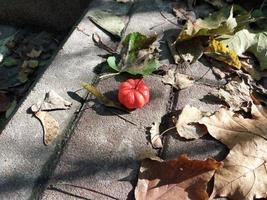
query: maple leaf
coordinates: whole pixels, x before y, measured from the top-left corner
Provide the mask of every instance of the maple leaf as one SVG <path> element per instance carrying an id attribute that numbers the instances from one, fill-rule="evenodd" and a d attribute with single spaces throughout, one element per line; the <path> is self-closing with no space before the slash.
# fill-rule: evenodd
<path id="1" fill-rule="evenodd" d="M 186 155 L 182 155 L 176 160 L 170 160 L 166 161 L 158 160 L 147 159 L 143 160 L 141 166 L 140 170 L 138 183 L 135 192 L 135 196 L 136 200 L 158 200 L 162 199 L 175 200 L 179 199 L 188 200 L 207 200 L 209 197 L 206 191 L 207 187 L 207 184 L 214 174 L 214 170 L 219 168 L 222 164 L 212 159 L 208 159 L 204 161 L 198 160 L 189 160 Z"/>
<path id="2" fill-rule="evenodd" d="M 221 109 L 216 113 L 210 117 L 205 117 L 200 120 L 200 123 L 206 125 L 210 134 L 215 138 L 219 140 L 229 147 L 230 152 L 224 161 L 224 166 L 215 172 L 215 178 L 213 196 L 221 196 L 233 199 L 251 200 L 255 198 L 267 198 L 267 173 L 266 169 L 267 153 L 266 149 L 267 143 L 267 109 L 260 105 L 253 104 L 251 110 L 252 118 L 244 118 L 240 115 L 236 115 L 235 113 L 224 108 Z"/>

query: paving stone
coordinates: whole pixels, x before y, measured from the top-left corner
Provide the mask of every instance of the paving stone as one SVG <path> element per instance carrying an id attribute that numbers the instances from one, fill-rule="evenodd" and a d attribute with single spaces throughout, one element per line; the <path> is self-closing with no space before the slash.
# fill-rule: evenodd
<path id="1" fill-rule="evenodd" d="M 179 137 L 178 137 L 176 133 L 173 133 L 167 138 L 166 145 L 162 154 L 163 158 L 166 159 L 175 159 L 179 157 L 179 155 L 183 154 L 187 154 L 191 159 L 197 159 L 204 160 L 208 158 L 213 158 L 219 160 L 223 160 L 226 156 L 228 152 L 228 150 L 226 146 L 210 137 L 206 136 L 202 138 L 195 140 L 187 140 L 187 141 Z"/>
<path id="2" fill-rule="evenodd" d="M 216 98 L 216 94 L 218 93 L 218 89 L 214 87 L 203 85 L 201 83 L 197 83 L 192 86 L 180 91 L 179 92 L 175 94 L 175 98 L 173 108 L 173 110 L 180 110 L 187 105 L 190 105 L 198 108 L 203 111 L 213 112 L 219 109 L 221 101 L 220 102 L 218 98 Z"/>
<path id="3" fill-rule="evenodd" d="M 91 199 L 110 199 L 105 196 L 92 192 L 93 190 L 107 194 L 119 199 L 126 199 L 129 194 L 132 200 L 132 192 L 133 187 L 139 167 L 139 159 L 156 153 L 150 145 L 147 140 L 146 128 L 150 126 L 155 121 L 159 121 L 166 111 L 170 88 L 163 85 L 160 78 L 152 76 L 144 79 L 151 88 L 152 97 L 150 103 L 143 108 L 120 116 L 115 115 L 106 108 L 96 102 L 93 106 L 86 109 L 83 114 L 76 129 L 65 150 L 61 158 L 53 177 L 50 182 L 54 187 L 58 187 L 68 192 Z M 112 98 L 117 99 L 117 91 L 113 88 L 117 88 L 121 80 L 110 79 L 100 83 L 98 88 Z M 43 196 L 43 200 L 62 199 L 61 192 L 49 192 L 52 190 L 47 190 Z M 80 186 L 92 189 L 92 191 L 87 191 L 73 187 L 60 185 L 61 182 Z M 137 125 L 130 124 L 129 121 Z"/>
<path id="4" fill-rule="evenodd" d="M 195 140 L 191 140 L 187 141 L 177 136 L 174 132 L 172 135 L 167 135 L 164 147 L 162 154 L 163 158 L 168 159 L 173 159 L 177 158 L 181 154 L 186 153 L 190 157 L 194 159 L 206 159 L 210 157 L 215 158 L 221 161 L 227 154 L 228 150 L 225 145 L 214 139 L 210 137 L 206 136 L 202 138 Z M 198 108 L 203 111 L 214 112 L 218 110 L 221 105 L 221 102 L 215 96 L 218 90 L 214 87 L 212 87 L 198 83 L 193 85 L 193 86 L 180 91 L 174 94 L 174 99 L 173 110 L 179 110 L 183 109 L 186 105 L 190 105 Z"/>

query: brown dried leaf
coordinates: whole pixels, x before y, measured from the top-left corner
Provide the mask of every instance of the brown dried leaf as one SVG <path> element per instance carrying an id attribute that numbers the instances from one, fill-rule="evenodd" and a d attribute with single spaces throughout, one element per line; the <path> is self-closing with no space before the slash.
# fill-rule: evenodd
<path id="1" fill-rule="evenodd" d="M 248 111 L 252 102 L 251 96 L 250 93 L 251 93 L 250 88 L 242 79 L 238 78 L 237 78 L 233 80 L 232 80 L 228 83 L 222 88 L 219 89 L 219 97 L 222 99 L 229 105 L 230 109 L 231 110 L 236 111 L 245 110 L 243 111 Z"/>
<path id="2" fill-rule="evenodd" d="M 224 161 L 224 166 L 215 173 L 215 179 L 213 196 L 220 196 L 227 197 L 231 199 L 236 199 L 249 200 L 267 197 L 267 170 L 266 172 L 267 164 L 267 153 L 266 149 L 267 143 L 267 110 L 260 105 L 253 104 L 251 109 L 252 117 L 251 119 L 243 117 L 223 108 L 219 110 L 216 114 L 210 117 L 206 117 L 199 121 L 200 123 L 206 125 L 210 134 L 215 138 L 227 145 L 230 150 L 230 152 Z"/>
<path id="3" fill-rule="evenodd" d="M 195 80 L 191 77 L 187 75 L 176 72 L 175 71 L 174 69 L 170 69 L 167 74 L 163 77 L 163 83 L 172 85 L 174 87 L 177 89 L 181 90 L 189 87 L 193 85 L 194 81 Z"/>
<path id="4" fill-rule="evenodd" d="M 175 15 L 179 18 L 183 20 L 189 20 L 193 22 L 196 20 L 196 16 L 194 12 L 192 11 L 188 11 L 186 7 L 187 6 L 184 6 L 180 3 L 174 3 L 173 6 L 173 11 Z"/>
<path id="5" fill-rule="evenodd" d="M 207 132 L 207 130 L 205 128 L 203 129 L 202 125 L 198 124 L 197 122 L 202 118 L 208 114 L 204 112 L 203 112 L 196 108 L 189 105 L 186 105 L 183 109 L 177 121 L 176 125 L 176 129 L 179 135 L 184 138 L 189 139 L 197 139 L 206 134 Z"/>
<path id="6" fill-rule="evenodd" d="M 49 113 L 42 111 L 38 111 L 40 112 L 35 113 L 35 115 L 40 121 L 43 127 L 44 133 L 44 141 L 45 145 L 49 145 L 55 140 L 58 135 L 59 131 L 59 124 Z"/>
<path id="7" fill-rule="evenodd" d="M 214 170 L 219 168 L 221 165 L 221 163 L 214 160 L 210 159 L 204 161 L 198 160 L 189 160 L 186 155 L 181 155 L 177 160 L 173 160 L 163 161 L 148 159 L 143 160 L 140 169 L 138 182 L 137 186 L 135 190 L 135 196 L 136 200 L 164 200 L 162 199 L 175 200 L 179 199 L 188 200 L 208 200 L 208 193 L 206 192 L 207 184 L 210 180 L 214 174 Z"/>
<path id="8" fill-rule="evenodd" d="M 33 112 L 44 111 L 61 110 L 71 109 L 70 108 L 72 104 L 71 102 L 67 101 L 57 94 L 54 90 L 51 90 L 47 93 L 46 94 L 45 99 L 42 101 L 37 102 L 37 103 L 30 107 Z"/>

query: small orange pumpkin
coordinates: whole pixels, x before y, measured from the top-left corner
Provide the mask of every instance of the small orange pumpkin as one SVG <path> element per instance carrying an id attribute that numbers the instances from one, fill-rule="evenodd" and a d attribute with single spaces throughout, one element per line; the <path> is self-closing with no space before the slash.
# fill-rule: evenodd
<path id="1" fill-rule="evenodd" d="M 145 83 L 143 79 L 128 79 L 128 80 L 122 83 L 121 84 L 119 87 L 119 91 L 118 96 L 120 103 L 126 107 L 126 108 L 131 109 L 141 108 L 149 102 L 150 96 L 150 92 L 148 87 Z"/>

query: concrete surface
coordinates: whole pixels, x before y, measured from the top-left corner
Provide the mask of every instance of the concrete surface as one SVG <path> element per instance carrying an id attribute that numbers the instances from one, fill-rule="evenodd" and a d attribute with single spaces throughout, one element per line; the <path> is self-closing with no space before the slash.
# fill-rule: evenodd
<path id="1" fill-rule="evenodd" d="M 0 23 L 14 23 L 18 25 L 33 25 L 37 27 L 45 27 L 60 31 L 68 29 L 72 27 L 76 21 L 81 16 L 83 12 L 87 7 L 91 0 L 38 0 L 39 1 L 33 0 L 10 0 L 8 1 L 4 0 L 0 0 Z"/>
<path id="2" fill-rule="evenodd" d="M 99 34 L 105 42 L 109 37 L 101 31 L 93 24 L 88 19 L 86 15 L 79 25 L 79 29 L 75 29 L 55 58 L 51 65 L 40 78 L 38 82 L 33 87 L 31 91 L 23 101 L 16 113 L 0 135 L 0 200 L 21 200 L 33 198 L 38 190 L 38 185 L 43 183 L 49 174 L 47 170 L 51 164 L 50 160 L 56 156 L 61 143 L 61 136 L 52 146 L 44 146 L 43 141 L 43 131 L 40 122 L 30 114 L 27 114 L 27 111 L 31 105 L 44 98 L 46 92 L 52 89 L 67 100 L 73 102 L 71 109 L 66 111 L 56 111 L 51 113 L 58 121 L 60 125 L 60 135 L 64 135 L 71 127 L 71 123 L 76 117 L 76 112 L 81 108 L 81 103 L 74 100 L 66 93 L 70 91 L 73 92 L 80 88 L 81 82 L 92 82 L 94 78 L 93 68 L 105 60 L 98 56 L 107 53 L 95 46 L 90 37 L 84 34 L 87 33 L 90 35 L 95 32 Z M 104 1 L 95 1 L 94 7 L 103 5 Z M 85 96 L 85 92 L 79 92 L 79 95 Z M 84 33 L 78 31 L 82 29 Z"/>
<path id="3" fill-rule="evenodd" d="M 170 87 L 163 85 L 160 77 L 154 76 L 144 79 L 151 88 L 152 96 L 150 103 L 143 110 L 136 110 L 129 114 L 121 115 L 124 119 L 121 118 L 116 115 L 97 103 L 90 108 L 86 108 L 73 135 L 66 147 L 47 189 L 44 194 L 42 199 L 73 199 L 77 198 L 90 199 L 133 199 L 133 191 L 136 180 L 139 167 L 139 159 L 157 154 L 151 147 L 146 138 L 147 127 L 151 126 L 152 122 L 159 121 L 166 112 L 170 91 Z M 126 30 L 125 34 L 134 31 L 139 31 L 143 33 L 153 33 L 146 30 L 162 21 L 162 17 L 159 13 L 161 4 L 151 4 L 155 1 L 142 1 L 135 4 L 131 10 L 131 17 Z M 112 98 L 116 98 L 114 88 L 118 88 L 118 84 L 121 79 L 112 79 L 100 82 L 99 88 Z M 152 23 L 144 23 L 140 26 L 140 19 L 148 22 L 153 18 Z M 147 12 L 150 6 L 152 12 L 148 15 L 143 13 Z M 169 58 L 165 56 L 162 62 L 168 62 Z"/>
<path id="4" fill-rule="evenodd" d="M 171 111 L 174 112 L 178 110 L 182 110 L 186 105 L 190 105 L 198 108 L 203 111 L 210 112 L 214 112 L 218 110 L 222 106 L 222 102 L 216 96 L 219 86 L 225 83 L 225 80 L 218 80 L 212 72 L 212 71 L 204 61 L 200 62 L 196 62 L 189 67 L 185 69 L 180 69 L 181 72 L 193 76 L 195 80 L 199 80 L 191 86 L 183 90 L 178 91 L 174 91 L 172 104 Z M 205 136 L 197 140 L 189 140 L 187 141 L 177 136 L 177 133 L 172 133 L 165 136 L 165 145 L 162 151 L 162 157 L 166 159 L 175 159 L 179 155 L 185 153 L 191 158 L 196 159 L 206 159 L 212 157 L 218 160 L 223 160 L 227 154 L 228 150 L 226 146 L 211 137 Z"/>
<path id="5" fill-rule="evenodd" d="M 136 110 L 129 114 L 116 115 L 109 109 L 104 107 L 96 102 L 93 106 L 90 101 L 88 104 L 71 139 L 70 139 L 50 182 L 50 189 L 46 191 L 42 199 L 49 200 L 70 198 L 64 193 L 53 190 L 53 187 L 58 188 L 70 193 L 90 199 L 98 199 L 96 200 L 109 199 L 107 196 L 97 194 L 95 191 L 107 194 L 117 199 L 133 199 L 133 195 L 131 192 L 134 188 L 135 183 L 139 168 L 139 159 L 155 155 L 156 153 L 148 142 L 147 138 L 146 129 L 155 121 L 159 121 L 166 111 L 167 104 L 169 96 L 169 87 L 162 84 L 161 79 L 157 77 L 150 76 L 144 80 L 151 88 L 151 102 L 142 109 Z M 98 88 L 112 98 L 117 100 L 117 91 L 113 88 L 117 88 L 122 80 L 109 79 L 100 83 Z M 61 184 L 70 184 L 92 189 L 89 192 L 79 188 Z"/>
<path id="6" fill-rule="evenodd" d="M 22 200 L 27 199 L 60 200 L 93 199 L 133 199 L 133 191 L 141 158 L 157 154 L 151 147 L 147 140 L 147 128 L 155 121 L 159 121 L 164 114 L 181 108 L 187 104 L 194 105 L 208 111 L 215 111 L 219 106 L 221 102 L 215 103 L 210 101 L 208 93 L 216 93 L 216 86 L 212 86 L 218 82 L 210 70 L 206 75 L 208 68 L 200 63 L 191 66 L 185 73 L 194 74 L 196 78 L 202 78 L 193 87 L 180 91 L 171 91 L 169 86 L 163 85 L 159 76 L 149 76 L 145 80 L 152 89 L 152 100 L 143 110 L 136 110 L 129 114 L 117 114 L 114 110 L 105 108 L 89 96 L 89 102 L 82 108 L 81 117 L 78 122 L 75 111 L 81 109 L 81 104 L 68 96 L 66 92 L 78 90 L 81 82 L 94 82 L 93 68 L 105 60 L 101 55 L 105 56 L 106 52 L 94 46 L 90 37 L 96 31 L 105 43 L 111 43 L 109 37 L 88 20 L 87 13 L 59 52 L 52 64 L 36 84 L 4 131 L 0 136 L 0 160 L 5 162 L 0 162 L 0 199 Z M 171 61 L 165 39 L 178 27 L 162 18 L 161 11 L 168 16 L 169 3 L 158 0 L 137 1 L 133 6 L 118 4 L 111 0 L 94 0 L 90 5 L 89 13 L 93 9 L 101 7 L 115 9 L 115 13 L 126 14 L 129 10 L 130 18 L 125 34 L 135 31 L 152 34 L 156 32 L 159 36 L 159 46 L 162 51 L 161 56 L 162 63 L 169 64 Z M 42 140 L 42 129 L 40 123 L 25 111 L 38 99 L 42 98 L 51 87 L 65 98 L 75 104 L 70 111 L 58 111 L 51 113 L 60 123 L 60 132 L 62 136 L 52 146 L 44 147 Z M 163 158 L 169 159 L 178 157 L 182 153 L 187 153 L 190 157 L 203 159 L 209 156 L 220 159 L 225 156 L 227 149 L 220 143 L 207 136 L 195 141 L 185 141 L 171 133 L 166 139 L 162 154 Z M 116 89 L 123 77 L 105 80 L 100 82 L 98 88 L 111 98 L 116 99 Z M 175 97 L 171 108 L 169 102 L 170 92 Z M 61 148 L 65 143 L 73 129 L 74 131 L 64 149 Z M 46 189 L 42 195 L 42 190 L 49 178 L 51 178 Z M 125 16 L 125 20 L 127 23 L 129 17 Z M 85 97 L 85 92 L 79 94 Z M 51 177 L 51 172 L 55 169 Z"/>

